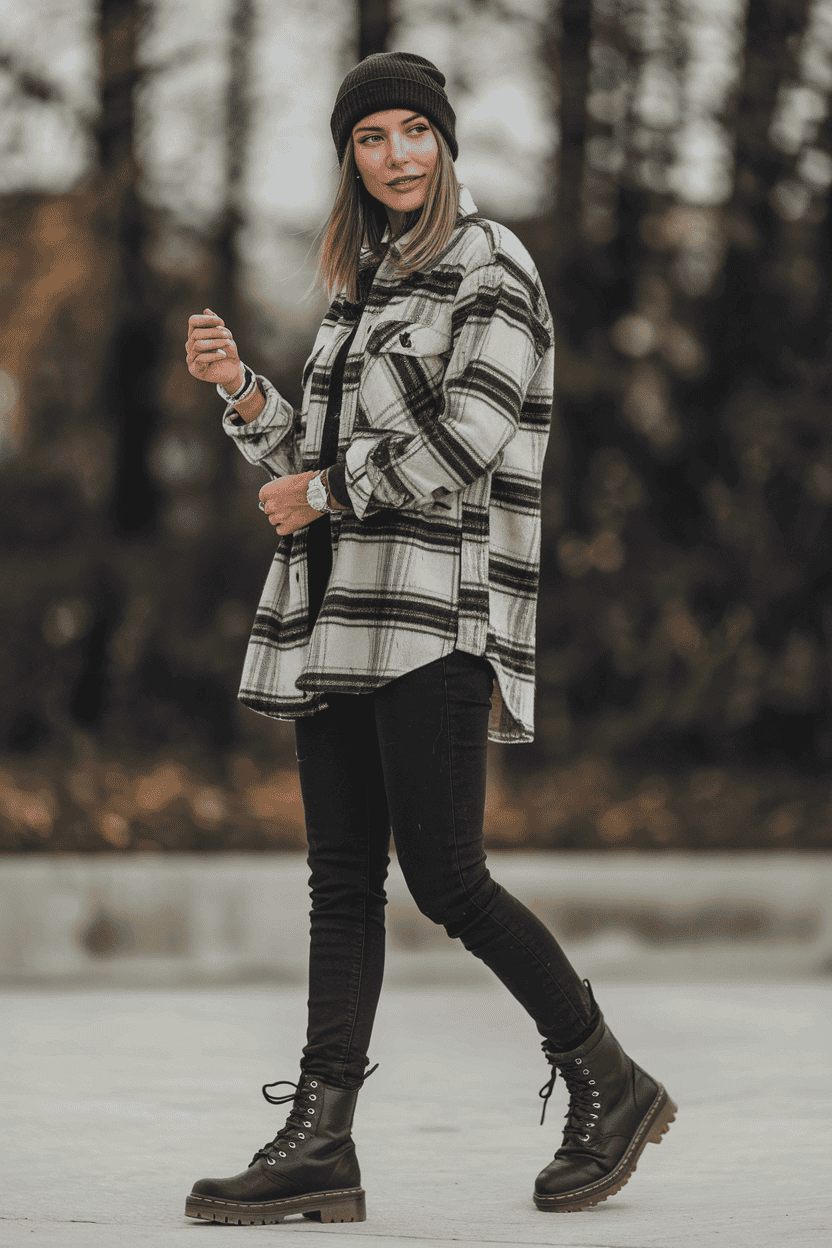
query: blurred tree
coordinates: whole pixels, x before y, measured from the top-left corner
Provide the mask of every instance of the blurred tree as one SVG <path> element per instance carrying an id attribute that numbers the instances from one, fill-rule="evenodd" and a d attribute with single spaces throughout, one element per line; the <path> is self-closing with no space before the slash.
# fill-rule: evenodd
<path id="1" fill-rule="evenodd" d="M 590 41 L 581 9 L 561 8 L 560 54 L 578 62 L 560 70 L 563 148 L 551 248 L 541 247 L 541 221 L 522 230 L 542 261 L 559 330 L 558 407 L 546 483 L 552 521 L 544 534 L 539 667 L 540 739 L 533 751 L 511 752 L 508 762 L 525 770 L 585 752 L 609 755 L 640 768 L 770 761 L 823 769 L 829 756 L 823 728 L 829 715 L 828 662 L 821 648 L 824 608 L 818 590 L 828 573 L 822 394 L 828 389 L 828 254 L 824 196 L 793 180 L 796 166 L 820 183 L 826 175 L 826 150 L 794 143 L 788 155 L 773 142 L 785 92 L 801 83 L 795 54 L 814 8 L 801 1 L 753 5 L 748 8 L 743 72 L 709 124 L 735 129 L 737 174 L 732 195 L 699 196 L 685 184 L 687 204 L 679 202 L 678 139 L 689 59 L 683 12 L 674 3 L 654 4 L 648 11 L 597 0 Z M 558 533 L 557 491 L 563 490 L 562 531 Z M 585 100 L 570 84 L 588 82 Z"/>
<path id="2" fill-rule="evenodd" d="M 6 200 L 2 210 L 20 245 L 6 254 L 20 294 L 6 312 L 3 363 L 20 382 L 18 454 L 5 460 L 0 540 L 9 586 L 7 670 L 0 721 L 6 749 L 71 749 L 80 732 L 102 737 L 121 750 L 146 752 L 172 746 L 194 753 L 223 751 L 236 739 L 238 718 L 234 686 L 247 627 L 243 615 L 269 550 L 269 535 L 248 513 L 256 485 L 237 463 L 217 420 L 205 425 L 206 389 L 189 377 L 181 361 L 188 314 L 211 304 L 234 308 L 246 111 L 245 60 L 253 23 L 249 0 L 238 0 L 233 16 L 232 63 L 228 96 L 228 208 L 218 225 L 203 237 L 184 231 L 142 199 L 136 150 L 135 97 L 138 82 L 137 41 L 148 11 L 142 0 L 101 0 L 98 16 L 102 108 L 95 128 L 96 168 L 83 187 L 63 195 L 18 195 Z M 244 512 L 237 501 L 243 491 L 249 505 Z"/>
<path id="3" fill-rule="evenodd" d="M 259 367 L 239 280 L 239 235 L 245 224 L 246 142 L 250 127 L 249 59 L 255 24 L 253 0 L 234 0 L 229 15 L 229 67 L 225 106 L 225 206 L 216 222 L 198 233 L 141 201 L 134 176 L 129 195 L 135 230 L 123 238 L 121 257 L 126 286 L 121 308 L 124 348 L 112 374 L 114 388 L 133 404 L 121 441 L 127 503 L 114 499 L 116 524 L 124 538 L 136 537 L 121 554 L 123 609 L 113 656 L 113 686 L 105 711 L 110 738 L 127 750 L 172 749 L 225 764 L 226 753 L 239 739 L 236 685 L 246 624 L 245 609 L 270 546 L 252 499 L 263 477 L 238 466 L 234 451 L 220 426 L 221 402 L 184 370 L 183 347 L 189 315 L 209 306 L 222 310 L 244 357 Z M 132 111 L 124 108 L 125 126 L 131 125 Z"/>
<path id="4" fill-rule="evenodd" d="M 371 54 L 383 52 L 387 49 L 387 44 L 392 26 L 391 0 L 358 0 L 358 38 L 357 59 L 360 60 Z"/>

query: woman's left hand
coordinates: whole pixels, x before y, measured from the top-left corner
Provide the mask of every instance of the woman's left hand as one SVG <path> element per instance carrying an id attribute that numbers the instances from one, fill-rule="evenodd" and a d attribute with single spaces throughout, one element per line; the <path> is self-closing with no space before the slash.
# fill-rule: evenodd
<path id="1" fill-rule="evenodd" d="M 264 485 L 258 493 L 269 521 L 280 535 L 288 535 L 308 525 L 325 514 L 309 506 L 306 500 L 306 494 L 308 483 L 316 473 L 312 470 L 304 473 L 286 476 Z"/>

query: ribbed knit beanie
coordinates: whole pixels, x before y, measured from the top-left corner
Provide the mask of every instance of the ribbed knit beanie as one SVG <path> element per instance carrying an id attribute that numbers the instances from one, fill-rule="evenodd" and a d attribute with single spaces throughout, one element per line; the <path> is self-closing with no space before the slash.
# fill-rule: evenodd
<path id="1" fill-rule="evenodd" d="M 455 134 L 456 118 L 444 90 L 445 77 L 437 67 L 426 59 L 411 52 L 372 53 L 347 74 L 339 89 L 331 119 L 331 129 L 338 155 L 339 163 L 343 163 L 353 126 L 364 117 L 385 110 L 410 108 L 424 116 L 433 123 L 446 139 L 455 161 L 459 152 Z"/>

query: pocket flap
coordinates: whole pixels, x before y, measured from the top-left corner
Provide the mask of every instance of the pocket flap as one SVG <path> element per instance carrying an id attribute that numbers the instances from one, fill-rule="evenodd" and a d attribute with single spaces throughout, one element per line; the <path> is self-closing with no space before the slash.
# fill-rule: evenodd
<path id="1" fill-rule="evenodd" d="M 450 354 L 451 346 L 448 335 L 433 326 L 414 321 L 388 320 L 377 323 L 368 340 L 366 351 L 370 354 L 396 353 L 418 356 L 436 356 Z"/>

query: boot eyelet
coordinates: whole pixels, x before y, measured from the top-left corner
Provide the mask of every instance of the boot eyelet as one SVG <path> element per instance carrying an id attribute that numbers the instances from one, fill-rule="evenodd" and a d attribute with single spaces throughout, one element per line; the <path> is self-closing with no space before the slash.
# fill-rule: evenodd
<path id="1" fill-rule="evenodd" d="M 575 1064 L 580 1065 L 581 1065 L 583 1059 L 579 1058 L 575 1058 Z"/>
<path id="2" fill-rule="evenodd" d="M 309 1098 L 308 1099 L 314 1102 L 317 1098 L 315 1094 L 310 1094 Z M 314 1086 L 318 1086 L 316 1085 L 311 1085 Z"/>
<path id="3" fill-rule="evenodd" d="M 581 1138 L 585 1141 L 590 1139 L 589 1135 L 587 1135 Z"/>
<path id="4" fill-rule="evenodd" d="M 311 1115 L 314 1115 L 315 1111 L 315 1109 L 313 1108 L 309 1108 L 307 1112 Z"/>
<path id="5" fill-rule="evenodd" d="M 303 1132 L 300 1132 L 298 1133 L 299 1139 L 305 1139 L 305 1135 Z"/>
<path id="6" fill-rule="evenodd" d="M 587 1074 L 591 1073 L 590 1072 L 589 1069 L 585 1068 L 584 1069 L 582 1073 Z"/>
<path id="7" fill-rule="evenodd" d="M 313 1081 L 310 1083 L 310 1087 L 315 1088 L 318 1086 L 317 1081 Z"/>
<path id="8" fill-rule="evenodd" d="M 588 1081 L 589 1085 L 595 1085 L 595 1082 L 597 1082 L 593 1079 L 591 1079 Z"/>
<path id="9" fill-rule="evenodd" d="M 305 1123 L 304 1121 L 304 1126 L 308 1128 L 312 1126 L 311 1122 L 306 1121 Z"/>
<path id="10" fill-rule="evenodd" d="M 267 1158 L 267 1164 L 274 1166 L 276 1163 L 273 1159 Z"/>
<path id="11" fill-rule="evenodd" d="M 599 1102 L 594 1102 L 593 1105 L 594 1108 L 598 1109 L 602 1108 Z"/>
<path id="12" fill-rule="evenodd" d="M 289 1149 L 290 1148 L 295 1148 L 296 1144 L 295 1143 L 290 1141 L 288 1144 Z"/>
<path id="13" fill-rule="evenodd" d="M 281 1151 L 279 1154 L 281 1157 L 286 1158 L 287 1154 L 286 1153 Z"/>

